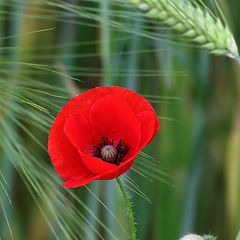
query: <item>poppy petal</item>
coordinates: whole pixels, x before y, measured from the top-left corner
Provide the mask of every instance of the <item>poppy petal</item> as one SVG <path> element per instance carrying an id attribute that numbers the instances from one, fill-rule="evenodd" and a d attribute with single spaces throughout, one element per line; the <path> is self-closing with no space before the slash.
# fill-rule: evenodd
<path id="1" fill-rule="evenodd" d="M 149 111 L 153 112 L 155 120 L 154 132 L 152 137 L 150 141 L 154 138 L 159 129 L 159 122 L 156 116 L 156 114 L 153 108 L 149 102 L 142 96 L 139 95 L 135 92 L 131 90 L 127 89 L 118 86 L 115 86 L 111 87 L 97 87 L 90 90 L 80 95 L 85 99 L 88 101 L 89 105 L 92 105 L 100 99 L 106 96 L 111 94 L 116 96 L 120 98 L 126 102 L 130 106 L 132 110 L 136 115 L 136 116 L 141 112 L 145 111 Z"/>
<path id="2" fill-rule="evenodd" d="M 65 123 L 67 118 L 71 112 L 81 110 L 83 107 L 85 110 L 89 107 L 85 100 L 78 97 L 74 97 L 68 104 L 63 107 L 63 108 L 57 116 L 52 126 L 49 134 L 48 143 L 48 149 L 52 162 L 56 169 L 58 175 L 64 179 L 67 179 L 73 177 L 86 176 L 84 175 L 90 174 L 89 170 L 85 167 L 76 148 L 75 149 L 65 134 L 63 127 Z"/>
<path id="3" fill-rule="evenodd" d="M 139 144 L 141 135 L 141 127 L 139 122 L 134 113 L 127 103 L 119 97 L 112 95 L 107 95 L 96 102 L 91 108 L 89 118 L 90 116 L 90 122 L 92 126 L 105 136 L 108 136 L 114 133 L 120 138 L 128 144 L 130 148 L 137 148 Z"/>
<path id="4" fill-rule="evenodd" d="M 88 175 L 79 179 L 70 179 L 64 182 L 63 186 L 65 187 L 72 188 L 78 187 L 84 185 L 88 184 L 90 181 L 91 183 L 91 181 L 96 179 L 96 175 L 91 174 L 89 175 Z"/>
<path id="5" fill-rule="evenodd" d="M 102 98 L 108 95 L 113 95 L 117 96 L 128 103 L 132 109 L 136 114 L 143 111 L 150 111 L 155 112 L 150 103 L 143 97 L 139 95 L 135 92 L 131 90 L 127 89 L 118 86 L 114 86 L 112 87 L 97 87 L 90 90 L 82 94 L 81 93 L 82 98 L 86 99 L 90 105 L 92 105 L 97 101 Z"/>
<path id="6" fill-rule="evenodd" d="M 81 151 L 89 154 L 90 152 L 89 147 L 94 143 L 96 139 L 98 140 L 100 135 L 96 135 L 96 133 L 90 126 L 88 121 L 85 116 L 80 113 L 72 113 L 68 118 L 64 126 L 64 131 L 66 135 L 67 136 L 74 147 Z"/>
<path id="7" fill-rule="evenodd" d="M 155 125 L 155 115 L 153 112 L 147 111 L 145 111 L 138 114 L 138 118 L 141 124 L 142 134 L 141 140 L 139 148 L 140 150 L 146 145 L 149 143 L 154 133 Z"/>
<path id="8" fill-rule="evenodd" d="M 129 169 L 132 165 L 133 164 L 135 159 L 139 152 L 133 152 L 132 156 L 128 158 L 126 162 L 122 162 L 117 169 L 116 169 L 112 171 L 101 175 L 97 178 L 95 179 L 100 180 L 109 180 L 117 177 L 129 170 Z"/>
<path id="9" fill-rule="evenodd" d="M 100 158 L 94 157 L 88 154 L 85 154 L 81 152 L 79 152 L 83 161 L 83 162 L 85 165 L 92 173 L 101 175 L 102 174 L 112 171 L 118 168 L 118 166 L 112 163 L 109 163 L 105 161 Z"/>

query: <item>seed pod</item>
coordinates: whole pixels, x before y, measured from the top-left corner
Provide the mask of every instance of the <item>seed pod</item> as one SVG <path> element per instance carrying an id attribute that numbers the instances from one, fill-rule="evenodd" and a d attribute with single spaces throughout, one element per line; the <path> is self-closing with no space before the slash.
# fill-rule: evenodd
<path id="1" fill-rule="evenodd" d="M 106 161 L 109 162 L 114 162 L 116 158 L 117 154 L 117 148 L 115 146 L 111 145 L 108 145 L 104 146 L 101 150 L 101 158 Z"/>

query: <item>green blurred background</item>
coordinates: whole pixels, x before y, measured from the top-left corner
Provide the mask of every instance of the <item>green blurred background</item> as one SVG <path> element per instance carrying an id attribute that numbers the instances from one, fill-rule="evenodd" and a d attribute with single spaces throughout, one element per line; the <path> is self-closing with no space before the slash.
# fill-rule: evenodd
<path id="1" fill-rule="evenodd" d="M 128 239 L 129 233 L 125 204 L 114 180 L 93 182 L 86 186 L 71 190 L 61 188 L 62 180 L 58 177 L 51 163 L 46 149 L 48 132 L 54 117 L 71 97 L 95 86 L 106 85 L 110 86 L 117 85 L 131 89 L 146 97 L 156 110 L 160 123 L 160 131 L 152 143 L 145 148 L 130 171 L 122 177 L 133 204 L 138 239 L 173 240 L 188 232 L 194 232 L 199 234 L 212 233 L 222 240 L 230 240 L 235 238 L 240 227 L 240 183 L 239 179 L 240 153 L 240 104 L 239 93 L 240 75 L 238 63 L 225 57 L 214 57 L 194 46 L 186 46 L 186 42 L 180 42 L 170 30 L 156 22 L 146 18 L 124 1 L 102 0 L 0 0 L 0 196 L 0 239 L 34 240 L 57 239 Z M 239 0 L 223 1 L 219 2 L 231 26 L 238 44 L 240 37 L 240 27 Z M 207 5 L 212 9 L 213 5 L 210 0 Z"/>

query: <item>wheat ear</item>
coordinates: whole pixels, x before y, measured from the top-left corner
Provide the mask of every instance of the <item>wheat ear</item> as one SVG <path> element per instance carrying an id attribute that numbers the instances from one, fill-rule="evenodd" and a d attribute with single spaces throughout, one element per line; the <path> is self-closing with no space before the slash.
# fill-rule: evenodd
<path id="1" fill-rule="evenodd" d="M 231 32 L 228 27 L 223 24 L 219 18 L 215 17 L 205 8 L 203 8 L 198 5 L 193 5 L 190 1 L 186 0 L 126 0 L 135 6 L 142 11 L 148 17 L 161 20 L 163 24 L 170 26 L 174 30 L 178 31 L 183 36 L 199 44 L 203 48 L 209 50 L 212 54 L 219 55 L 225 55 L 231 58 L 239 60 L 239 55 L 237 46 L 232 33 Z"/>

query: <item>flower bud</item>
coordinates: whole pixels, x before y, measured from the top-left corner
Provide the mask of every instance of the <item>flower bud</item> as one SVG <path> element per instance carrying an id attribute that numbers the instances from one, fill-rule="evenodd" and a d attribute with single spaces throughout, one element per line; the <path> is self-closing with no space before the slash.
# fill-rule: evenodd
<path id="1" fill-rule="evenodd" d="M 203 237 L 199 236 L 201 235 L 191 234 L 187 234 L 185 235 L 178 240 L 203 240 Z"/>
<path id="2" fill-rule="evenodd" d="M 216 237 L 215 237 L 211 235 L 204 235 L 202 236 L 194 234 L 187 234 L 185 235 L 178 240 L 216 240 Z"/>

